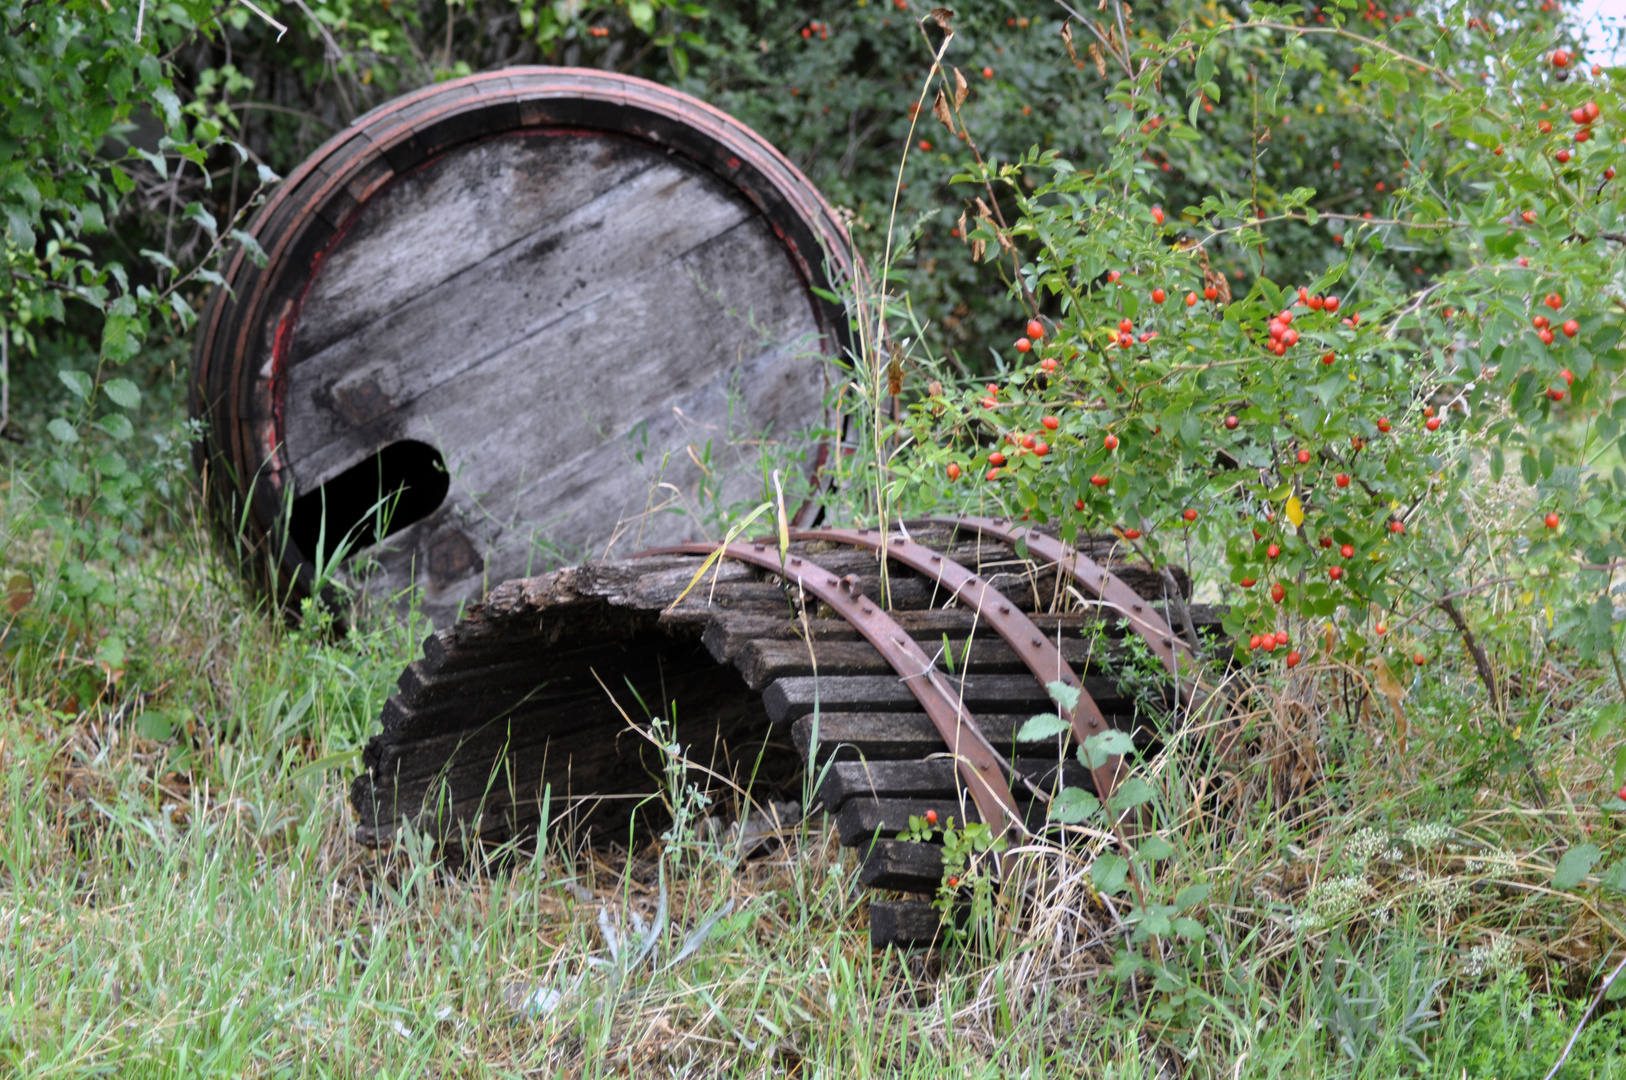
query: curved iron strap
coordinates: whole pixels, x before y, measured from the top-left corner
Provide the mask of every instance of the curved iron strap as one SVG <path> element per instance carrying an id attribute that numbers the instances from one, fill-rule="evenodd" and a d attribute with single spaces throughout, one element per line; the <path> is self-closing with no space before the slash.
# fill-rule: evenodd
<path id="1" fill-rule="evenodd" d="M 790 554 L 782 564 L 777 549 L 761 543 L 735 543 L 724 546 L 706 543 L 691 543 L 651 550 L 642 554 L 711 554 L 721 546 L 726 556 L 775 572 L 820 599 L 853 625 L 885 658 L 919 702 L 954 755 L 963 778 L 983 821 L 996 837 L 1026 830 L 1007 779 L 1007 766 L 976 725 L 970 713 L 934 663 L 891 617 L 854 587 L 857 579 L 842 579 L 807 558 Z"/>
<path id="2" fill-rule="evenodd" d="M 1011 543 L 1021 539 L 1030 550 L 1070 571 L 1078 582 L 1099 599 L 1110 604 L 1123 614 L 1132 628 L 1147 644 L 1176 681 L 1177 689 L 1182 686 L 1178 651 L 1185 654 L 1188 672 L 1196 668 L 1190 646 L 1180 639 L 1148 602 L 1123 581 L 1083 554 L 1071 549 L 1061 541 L 1010 520 L 970 516 L 959 518 L 933 516 L 924 520 L 984 533 Z"/>
<path id="3" fill-rule="evenodd" d="M 793 539 L 841 542 L 883 553 L 947 587 L 955 597 L 971 605 L 999 633 L 1043 685 L 1056 679 L 1080 691 L 1075 710 L 1062 710 L 1080 744 L 1089 737 L 1110 730 L 1106 720 L 1074 671 L 1032 620 L 986 580 L 960 564 L 927 547 L 902 536 L 884 535 L 874 528 L 801 530 L 793 533 Z M 1122 758 L 1115 754 L 1092 771 L 1098 796 L 1103 800 L 1111 796 L 1122 768 Z"/>

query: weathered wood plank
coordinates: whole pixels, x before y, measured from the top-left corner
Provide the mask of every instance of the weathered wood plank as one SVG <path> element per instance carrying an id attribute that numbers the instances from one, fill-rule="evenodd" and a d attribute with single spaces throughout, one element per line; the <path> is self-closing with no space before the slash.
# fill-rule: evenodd
<path id="1" fill-rule="evenodd" d="M 792 724 L 792 737 L 802 758 L 820 765 L 831 758 L 840 761 L 883 761 L 920 759 L 946 750 L 942 737 L 924 712 L 821 712 L 817 725 L 818 746 L 814 746 L 815 723 L 813 715 L 805 715 Z M 1015 734 L 1032 713 L 1000 714 L 977 714 L 976 724 L 997 752 L 1008 755 L 1017 748 Z"/>
<path id="2" fill-rule="evenodd" d="M 801 622 L 770 616 L 760 618 L 727 613 L 707 625 L 702 639 L 711 655 L 720 662 L 734 662 L 742 650 L 754 640 L 800 641 L 803 633 Z M 962 640 L 974 629 L 990 634 L 985 620 L 980 622 L 972 610 L 957 608 L 894 612 L 894 619 L 915 641 L 940 643 L 944 636 Z M 1111 641 L 1122 637 L 1116 619 L 1093 610 L 1086 612 L 1030 615 L 1035 624 L 1050 638 L 1075 639 L 1100 624 L 1104 636 Z M 817 641 L 857 641 L 862 636 L 843 619 L 811 619 L 808 628 Z M 1223 615 L 1221 608 L 1201 604 L 1189 606 L 1194 624 L 1200 632 L 1218 632 Z M 1170 617 L 1163 605 L 1151 605 L 1161 616 Z"/>
<path id="3" fill-rule="evenodd" d="M 902 948 L 923 947 L 935 944 L 943 934 L 943 914 L 928 901 L 871 901 L 869 912 L 871 947 L 879 950 L 891 946 Z"/>
<path id="4" fill-rule="evenodd" d="M 893 671 L 882 655 L 865 641 L 815 641 L 811 647 L 803 641 L 755 640 L 742 649 L 734 663 L 749 687 L 760 690 L 779 678 L 817 673 L 823 676 L 880 675 Z M 1029 671 L 1020 655 L 984 625 L 981 636 L 973 639 L 955 638 L 923 639 L 927 652 L 951 678 L 960 670 L 977 674 L 1021 674 Z M 1126 648 L 1114 642 L 1091 642 L 1075 637 L 1061 638 L 1061 656 L 1077 672 L 1103 673 L 1121 665 L 1129 658 Z"/>
<path id="5" fill-rule="evenodd" d="M 870 888 L 929 894 L 935 892 L 943 878 L 943 848 L 935 844 L 882 839 L 876 841 L 865 853 L 859 877 L 860 882 Z"/>
<path id="6" fill-rule="evenodd" d="M 796 676 L 777 680 L 764 691 L 764 704 L 773 723 L 793 721 L 812 712 L 815 707 L 836 712 L 902 712 L 916 704 L 916 699 L 902 679 L 894 676 Z M 1043 686 L 1030 675 L 972 675 L 948 679 L 972 714 L 1018 710 L 1045 711 L 1051 707 Z M 1081 682 L 1104 712 L 1127 712 L 1132 703 L 1112 680 L 1085 676 Z"/>
<path id="7" fill-rule="evenodd" d="M 937 799 L 957 797 L 962 785 L 954 762 L 945 756 L 928 760 L 838 762 L 830 765 L 816 795 L 827 811 L 836 812 L 852 799 Z M 1087 769 L 1070 757 L 1066 760 L 1031 758 L 1019 758 L 1013 763 L 1017 774 L 1042 793 L 1053 794 L 1058 785 L 1095 791 Z M 1027 792 L 1020 780 L 1012 780 L 1013 791 Z"/>
<path id="8" fill-rule="evenodd" d="M 636 143 L 612 136 L 588 136 L 549 132 L 528 132 L 482 142 L 395 178 L 385 195 L 368 201 L 352 219 L 343 243 L 330 253 L 306 296 L 290 363 L 297 365 L 515 243 L 562 220 L 661 160 Z"/>

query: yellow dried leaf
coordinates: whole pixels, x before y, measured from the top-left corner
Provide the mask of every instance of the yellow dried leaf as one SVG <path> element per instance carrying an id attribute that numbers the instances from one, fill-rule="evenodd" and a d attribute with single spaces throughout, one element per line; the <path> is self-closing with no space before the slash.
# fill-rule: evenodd
<path id="1" fill-rule="evenodd" d="M 1373 667 L 1379 689 L 1389 701 L 1396 717 L 1396 735 L 1401 753 L 1406 750 L 1408 728 L 1406 715 L 1402 703 L 1406 693 L 1405 688 L 1394 675 L 1383 656 L 1379 655 L 1374 658 Z"/>
<path id="2" fill-rule="evenodd" d="M 1287 500 L 1285 507 L 1285 515 L 1295 528 L 1302 526 L 1305 516 L 1301 502 L 1295 495 Z"/>

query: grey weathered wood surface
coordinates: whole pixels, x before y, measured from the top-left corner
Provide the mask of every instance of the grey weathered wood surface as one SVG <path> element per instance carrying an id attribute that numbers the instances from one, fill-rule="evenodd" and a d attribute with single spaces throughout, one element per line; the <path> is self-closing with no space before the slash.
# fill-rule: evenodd
<path id="1" fill-rule="evenodd" d="M 823 418 L 824 359 L 843 350 L 848 326 L 838 303 L 818 296 L 859 274 L 838 216 L 787 159 L 737 120 L 686 94 L 626 75 L 580 68 L 515 67 L 451 80 L 386 102 L 334 134 L 276 188 L 247 228 L 267 258 L 233 252 L 199 322 L 188 406 L 207 434 L 193 452 L 216 524 L 252 586 L 288 613 L 321 585 L 302 509 L 298 542 L 285 543 L 293 498 L 354 467 L 361 478 L 374 451 L 407 436 L 438 446 L 452 466 L 452 500 L 348 568 L 353 580 L 383 594 L 413 581 L 426 586 L 425 608 L 439 619 L 488 584 L 587 556 L 690 535 L 702 475 L 724 505 L 758 494 L 763 440 L 785 441 Z M 651 491 L 673 501 L 652 512 Z"/>
<path id="2" fill-rule="evenodd" d="M 286 459 L 302 495 L 397 439 L 417 439 L 441 450 L 451 476 L 451 492 L 439 512 L 378 544 L 367 587 L 388 596 L 419 583 L 428 611 L 440 617 L 479 593 L 482 582 L 520 577 L 539 562 L 682 541 L 698 534 L 700 462 L 725 475 L 723 502 L 750 498 L 762 484 L 755 462 L 764 439 L 791 438 L 822 425 L 826 384 L 818 319 L 797 273 L 768 224 L 735 192 L 701 169 L 656 148 L 614 135 L 532 133 L 479 142 L 403 176 L 368 202 L 313 276 L 289 350 L 285 393 Z M 686 513 L 646 511 L 672 502 Z"/>

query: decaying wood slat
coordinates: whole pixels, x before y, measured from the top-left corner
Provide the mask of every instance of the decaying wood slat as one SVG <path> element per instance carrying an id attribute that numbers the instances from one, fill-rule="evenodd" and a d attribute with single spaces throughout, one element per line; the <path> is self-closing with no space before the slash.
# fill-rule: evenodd
<path id="1" fill-rule="evenodd" d="M 882 675 L 878 676 L 799 676 L 778 679 L 766 688 L 762 697 L 770 719 L 775 723 L 793 722 L 817 708 L 845 712 L 896 712 L 906 710 L 915 699 L 898 676 Z M 1051 706 L 1045 691 L 1032 676 L 1006 675 L 967 675 L 951 678 L 951 683 L 973 714 L 1028 709 L 1029 713 L 1047 711 Z M 1087 690 L 1105 712 L 1125 712 L 1131 703 L 1113 680 L 1087 677 L 1082 680 Z"/>
<path id="2" fill-rule="evenodd" d="M 871 944 L 873 949 L 881 949 L 888 946 L 911 947 L 929 946 L 938 942 L 943 934 L 943 914 L 928 901 L 871 901 L 869 912 Z"/>
<path id="3" fill-rule="evenodd" d="M 945 750 L 942 740 L 926 716 L 917 712 L 825 712 L 821 711 L 817 719 L 817 748 L 814 747 L 815 719 L 810 713 L 795 721 L 791 730 L 799 755 L 820 765 L 832 758 L 839 761 L 858 760 L 882 761 L 919 759 Z M 1013 753 L 1017 746 L 1015 734 L 1032 714 L 999 714 L 981 713 L 976 716 L 978 725 L 995 749 L 1006 754 Z"/>
<path id="4" fill-rule="evenodd" d="M 944 756 L 930 760 L 838 762 L 830 766 L 816 793 L 816 798 L 827 812 L 839 811 L 850 799 L 935 799 L 955 796 L 960 787 L 952 761 Z M 1016 774 L 1045 794 L 1054 794 L 1059 780 L 1063 785 L 1094 791 L 1088 770 L 1075 760 L 1058 761 L 1021 757 L 1014 762 Z M 1020 780 L 1012 780 L 1013 789 L 1021 793 L 1027 791 Z"/>
<path id="5" fill-rule="evenodd" d="M 834 816 L 841 846 L 855 846 L 867 843 L 876 836 L 894 837 L 906 831 L 911 817 L 923 816 L 927 811 L 936 811 L 939 823 L 945 824 L 952 820 L 956 827 L 981 821 L 977 807 L 970 800 L 901 798 L 897 799 L 860 799 L 849 800 Z M 1018 790 L 1018 802 L 1028 829 L 1037 831 L 1044 828 L 1047 820 L 1047 806 L 1044 802 L 1022 800 L 1023 791 Z"/>
<path id="6" fill-rule="evenodd" d="M 817 641 L 811 647 L 801 640 L 756 640 L 741 650 L 734 662 L 750 688 L 762 690 L 777 679 L 816 673 L 823 676 L 879 675 L 891 672 L 884 658 L 865 642 Z M 1021 674 L 1027 672 L 1021 658 L 1008 644 L 998 638 L 985 636 L 974 639 L 954 638 L 922 638 L 930 647 L 927 653 L 942 653 L 941 663 L 952 677 L 962 671 L 978 674 Z M 1107 671 L 1128 661 L 1128 651 L 1114 644 L 1089 642 L 1078 638 L 1064 638 L 1061 643 L 1062 656 L 1076 670 Z"/>
<path id="7" fill-rule="evenodd" d="M 921 893 L 934 892 L 943 879 L 943 848 L 937 844 L 882 839 L 861 850 L 863 860 L 859 876 L 860 882 L 869 888 Z"/>
<path id="8" fill-rule="evenodd" d="M 754 641 L 801 641 L 805 636 L 802 622 L 788 622 L 773 615 L 757 618 L 741 614 L 724 614 L 707 622 L 703 639 L 712 656 L 720 662 L 733 662 L 744 647 Z M 927 610 L 896 612 L 895 621 L 917 641 L 940 642 L 944 636 L 960 640 L 978 626 L 975 612 L 963 608 L 935 608 Z M 1124 636 L 1113 618 L 1093 612 L 1057 614 L 1037 613 L 1029 616 L 1052 640 L 1059 633 L 1065 641 L 1079 638 L 1087 628 L 1101 624 L 1103 638 L 1112 642 Z M 861 637 L 842 620 L 811 618 L 806 629 L 816 641 L 857 641 Z M 1223 613 L 1211 605 L 1193 604 L 1187 608 L 1199 632 L 1218 633 Z M 1162 616 L 1168 614 L 1163 605 L 1150 605 Z"/>

